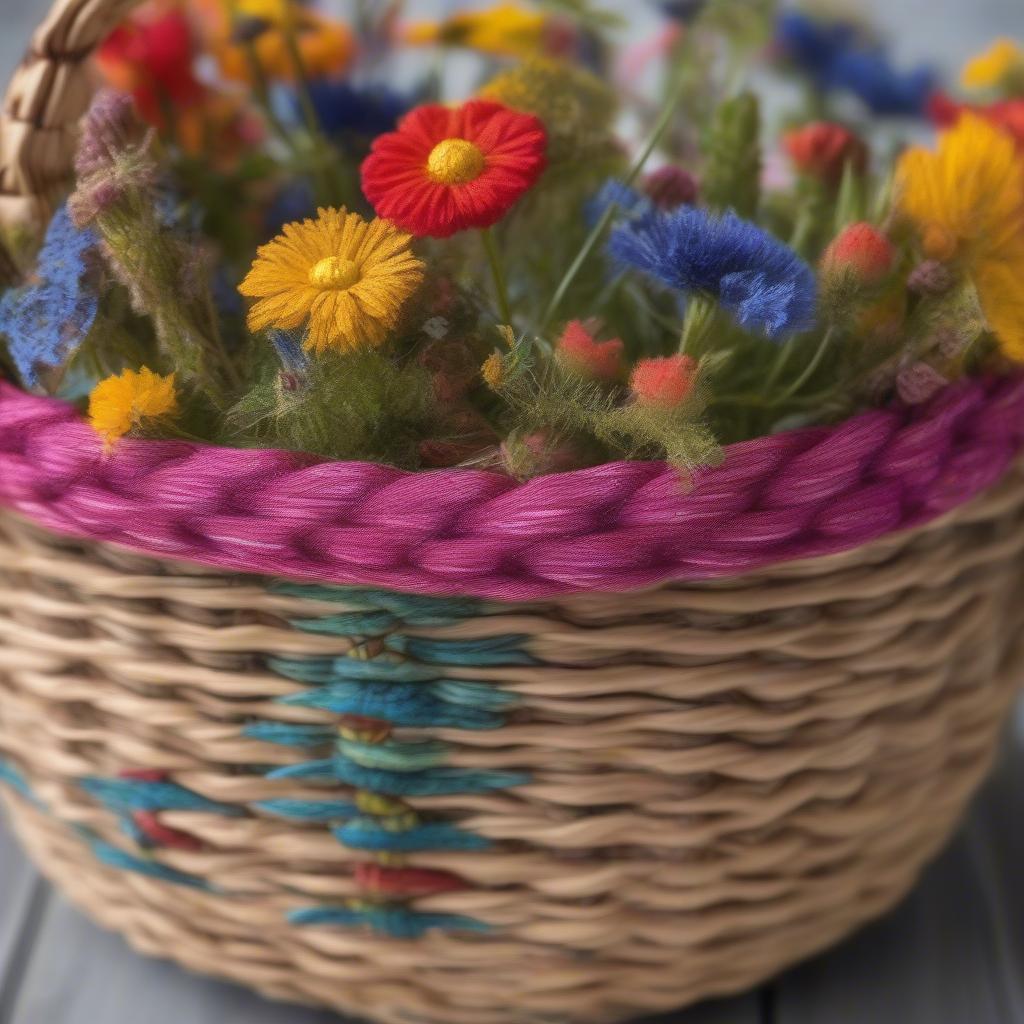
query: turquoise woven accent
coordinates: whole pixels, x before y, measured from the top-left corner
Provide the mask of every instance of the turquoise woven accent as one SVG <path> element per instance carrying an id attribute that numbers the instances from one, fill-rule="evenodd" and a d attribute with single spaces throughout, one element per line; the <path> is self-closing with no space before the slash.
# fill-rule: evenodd
<path id="1" fill-rule="evenodd" d="M 81 837 L 98 861 L 110 867 L 133 872 L 174 884 L 209 891 L 215 891 L 205 880 L 168 867 L 155 860 L 132 855 L 104 841 L 90 830 L 81 826 L 73 826 L 73 830 Z M 33 792 L 27 781 L 18 769 L 6 759 L 0 759 L 0 783 L 8 785 L 41 810 L 48 810 Z M 121 823 L 130 826 L 130 819 Z"/>
<path id="2" fill-rule="evenodd" d="M 243 735 L 251 739 L 281 745 L 301 748 L 323 746 L 332 742 L 336 735 L 336 731 L 327 726 L 305 726 L 274 722 L 256 722 L 243 727 Z"/>
<path id="3" fill-rule="evenodd" d="M 381 933 L 400 939 L 419 939 L 429 931 L 439 929 L 449 931 L 486 932 L 491 929 L 486 923 L 461 915 L 440 914 L 416 912 L 400 906 L 387 906 L 355 909 L 323 907 L 298 910 L 289 914 L 289 922 L 301 926 L 339 926 L 343 927 L 368 926 Z"/>
<path id="4" fill-rule="evenodd" d="M 365 768 L 338 754 L 333 758 L 274 769 L 267 774 L 268 779 L 297 779 L 321 783 L 341 783 L 361 789 L 390 796 L 430 796 L 480 793 L 526 785 L 530 780 L 529 774 L 454 768 L 437 768 L 418 773 L 397 772 Z"/>
<path id="5" fill-rule="evenodd" d="M 285 705 L 320 709 L 340 715 L 351 715 L 382 720 L 399 726 L 447 728 L 480 730 L 501 728 L 505 718 L 496 709 L 511 707 L 516 702 L 513 696 L 501 693 L 483 684 L 461 683 L 451 680 L 438 680 L 431 682 L 401 683 L 382 681 L 328 683 L 317 689 L 282 698 L 280 702 Z"/>
<path id="6" fill-rule="evenodd" d="M 392 635 L 385 640 L 388 650 L 428 664 L 475 667 L 518 666 L 537 664 L 537 660 L 523 649 L 523 645 L 530 639 L 527 635 L 508 635 L 467 640 L 440 640 L 429 638 Z"/>
<path id="7" fill-rule="evenodd" d="M 23 774 L 13 763 L 6 759 L 0 757 L 0 783 L 7 785 L 25 799 L 34 803 L 38 802 Z"/>
<path id="8" fill-rule="evenodd" d="M 306 599 L 343 604 L 351 608 L 389 613 L 397 622 L 415 626 L 443 626 L 480 615 L 486 607 L 483 602 L 473 599 L 422 596 L 389 591 L 288 583 L 276 583 L 270 589 L 271 593 Z M 319 620 L 296 620 L 315 622 Z"/>
<path id="9" fill-rule="evenodd" d="M 198 811 L 230 816 L 244 815 L 244 809 L 209 800 L 185 788 L 171 782 L 99 777 L 85 777 L 78 784 L 88 793 L 116 813 L 128 813 L 140 811 Z"/>
<path id="10" fill-rule="evenodd" d="M 271 657 L 267 662 L 268 667 L 277 674 L 300 683 L 319 684 L 373 681 L 388 682 L 434 682 L 438 676 L 437 670 L 396 657 L 386 655 L 370 660 L 364 660 L 346 656 L 308 659 Z"/>
<path id="11" fill-rule="evenodd" d="M 448 745 L 434 741 L 387 741 L 372 743 L 349 739 L 342 737 L 337 742 L 337 749 L 342 756 L 363 768 L 400 772 L 419 772 L 442 765 L 446 759 L 449 750 Z"/>
<path id="12" fill-rule="evenodd" d="M 166 866 L 154 860 L 134 856 L 95 837 L 87 838 L 91 849 L 98 860 L 110 867 L 124 870 L 174 884 L 209 891 L 213 891 L 211 886 L 204 880 Z"/>
<path id="13" fill-rule="evenodd" d="M 290 819 L 311 822 L 333 823 L 355 817 L 360 813 L 355 805 L 348 801 L 276 799 L 258 803 L 256 807 L 267 813 Z"/>
<path id="14" fill-rule="evenodd" d="M 491 844 L 486 838 L 465 831 L 447 823 L 431 823 L 420 825 L 404 831 L 388 830 L 377 818 L 360 817 L 332 829 L 332 833 L 347 847 L 372 851 L 403 852 L 486 850 Z"/>

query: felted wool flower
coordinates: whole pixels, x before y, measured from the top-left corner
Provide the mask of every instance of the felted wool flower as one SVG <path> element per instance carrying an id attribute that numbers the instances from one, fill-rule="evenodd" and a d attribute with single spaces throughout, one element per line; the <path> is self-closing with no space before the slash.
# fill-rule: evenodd
<path id="1" fill-rule="evenodd" d="M 430 104 L 415 109 L 401 121 L 397 131 L 379 136 L 362 166 L 362 190 L 378 214 L 417 236 L 445 238 L 468 228 L 488 228 L 504 217 L 513 204 L 536 182 L 546 165 L 546 135 L 542 123 L 536 117 L 511 110 L 492 101 L 473 100 L 455 109 Z"/>
<path id="2" fill-rule="evenodd" d="M 1013 40 L 1003 38 L 995 41 L 988 50 L 969 61 L 962 70 L 961 83 L 967 89 L 987 89 L 1001 86 L 1011 77 L 1024 75 L 1024 50 Z"/>
<path id="3" fill-rule="evenodd" d="M 849 273 L 858 281 L 867 285 L 880 284 L 892 271 L 896 253 L 892 244 L 884 234 L 871 224 L 863 222 L 849 225 L 829 245 L 822 258 L 821 266 L 824 273 Z"/>
<path id="4" fill-rule="evenodd" d="M 414 101 L 403 94 L 382 85 L 354 85 L 348 80 L 333 78 L 322 78 L 308 83 L 309 95 L 315 109 L 320 127 L 327 136 L 344 140 L 351 136 L 368 139 L 394 130 L 398 122 L 414 106 Z M 297 117 L 301 113 L 296 98 L 293 102 Z"/>
<path id="5" fill-rule="evenodd" d="M 393 225 L 377 218 L 371 222 L 344 209 L 320 209 L 317 219 L 287 225 L 280 236 L 261 248 L 250 272 L 239 288 L 242 295 L 259 300 L 249 309 L 248 328 L 255 333 L 268 329 L 294 330 L 309 322 L 304 346 L 313 351 L 342 350 L 381 345 L 397 324 L 403 305 L 423 281 L 423 265 L 409 249 L 410 236 L 397 231 Z"/>
<path id="6" fill-rule="evenodd" d="M 578 320 L 568 323 L 555 349 L 556 357 L 564 368 L 580 376 L 606 382 L 613 382 L 621 377 L 624 345 L 620 338 L 598 342 L 584 324 Z"/>
<path id="7" fill-rule="evenodd" d="M 140 15 L 119 25 L 98 50 L 96 61 L 99 69 L 113 87 L 133 95 L 143 117 L 151 124 L 162 125 L 167 105 L 177 109 L 186 108 L 200 101 L 207 90 L 194 73 L 196 43 L 190 23 L 180 11 L 172 10 L 156 15 Z"/>
<path id="8" fill-rule="evenodd" d="M 441 22 L 421 22 L 408 25 L 404 32 L 404 41 L 414 45 L 433 44 L 468 48 L 498 56 L 527 56 L 540 52 L 545 40 L 547 18 L 541 13 L 524 8 L 512 3 L 502 3 L 490 8 L 457 12 Z"/>
<path id="9" fill-rule="evenodd" d="M 90 397 L 88 416 L 93 429 L 111 446 L 127 434 L 149 421 L 171 416 L 177 411 L 177 399 L 175 389 L 175 375 L 161 376 L 144 366 L 140 371 L 126 370 L 121 374 L 107 378 L 95 387 Z"/>
<path id="10" fill-rule="evenodd" d="M 693 393 L 698 371 L 698 364 L 693 358 L 685 355 L 675 355 L 666 357 L 641 360 L 634 368 L 630 378 L 630 388 L 639 404 L 670 409 L 677 407 Z"/>
<path id="11" fill-rule="evenodd" d="M 783 139 L 784 148 L 798 170 L 802 173 L 821 180 L 831 186 L 837 186 L 841 181 L 848 165 L 856 174 L 863 175 L 867 169 L 868 159 L 868 148 L 860 138 L 844 126 L 829 122 L 813 122 L 786 134 Z"/>
<path id="12" fill-rule="evenodd" d="M 1010 136 L 976 115 L 966 114 L 953 129 L 941 137 L 937 153 L 917 147 L 905 152 L 897 168 L 900 209 L 917 229 L 926 258 L 958 264 L 974 284 L 985 318 L 1007 356 L 1024 361 L 1024 293 L 1019 286 L 1024 277 L 1024 160 Z"/>
<path id="13" fill-rule="evenodd" d="M 670 210 L 685 205 L 693 205 L 698 201 L 700 187 L 696 178 L 684 168 L 673 165 L 666 165 L 645 176 L 642 183 L 642 191 L 659 209 Z"/>
<path id="14" fill-rule="evenodd" d="M 256 60 L 262 73 L 272 79 L 292 82 L 299 77 L 284 25 L 268 22 L 265 29 L 247 42 L 238 42 L 229 33 L 214 43 L 213 48 L 223 74 L 230 79 L 246 82 L 253 82 L 252 58 Z M 351 32 L 346 25 L 303 7 L 293 10 L 293 28 L 304 71 L 312 79 L 341 73 L 349 66 L 355 51 L 355 43 Z"/>
<path id="15" fill-rule="evenodd" d="M 1024 150 L 1024 97 L 1000 101 L 985 105 L 964 104 L 956 101 L 944 94 L 936 94 L 930 102 L 929 111 L 932 121 L 941 128 L 951 128 L 966 114 L 972 114 L 983 119 L 1000 128 L 1012 136 L 1020 148 Z"/>
<path id="16" fill-rule="evenodd" d="M 817 298 L 816 278 L 810 267 L 788 247 L 756 225 L 729 214 L 718 217 L 696 207 L 682 207 L 674 211 L 649 213 L 623 221 L 613 229 L 608 245 L 609 254 L 624 268 L 638 268 L 672 288 L 714 297 L 744 328 L 761 331 L 773 339 L 809 328 L 813 324 Z"/>
<path id="17" fill-rule="evenodd" d="M 99 302 L 97 294 L 88 284 L 87 256 L 100 243 L 97 234 L 91 229 L 79 229 L 73 222 L 66 207 L 59 210 L 52 220 L 38 258 L 37 281 L 22 288 L 8 290 L 0 301 L 0 332 L 7 337 L 9 351 L 24 384 L 37 387 L 41 368 L 55 368 L 64 365 L 91 331 L 98 312 Z"/>

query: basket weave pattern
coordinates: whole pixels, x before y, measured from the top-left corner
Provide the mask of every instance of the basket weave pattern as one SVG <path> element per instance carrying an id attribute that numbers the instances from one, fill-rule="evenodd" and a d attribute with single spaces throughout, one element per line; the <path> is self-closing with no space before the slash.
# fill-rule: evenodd
<path id="1" fill-rule="evenodd" d="M 227 576 L 54 537 L 7 514 L 0 554 L 0 747 L 31 799 L 11 797 L 14 821 L 40 864 L 98 919 L 126 933 L 141 949 L 238 979 L 274 995 L 400 1021 L 478 1024 L 619 1018 L 745 987 L 830 942 L 899 899 L 947 836 L 988 764 L 1020 660 L 1024 488 L 1016 471 L 1002 486 L 941 522 L 827 559 L 806 561 L 732 581 L 671 587 L 623 598 L 581 595 L 547 603 L 463 608 L 447 618 L 429 604 L 397 617 L 392 601 L 367 593 L 282 591 L 255 577 Z M 501 728 L 393 728 L 387 742 L 422 752 L 424 739 L 436 744 L 435 764 L 409 776 L 458 779 L 434 795 L 415 782 L 397 797 L 387 774 L 375 776 L 378 794 L 400 802 L 416 819 L 473 841 L 470 848 L 427 849 L 387 859 L 344 841 L 342 816 L 325 823 L 316 802 L 355 800 L 358 787 L 304 769 L 338 755 L 334 735 L 345 717 L 306 698 L 349 676 L 343 665 L 393 659 L 429 666 L 435 677 L 492 690 Z M 113 806 L 95 780 L 123 778 L 126 771 L 165 775 L 200 803 L 153 814 L 166 835 L 125 836 L 124 815 L 142 805 Z M 351 920 L 388 872 L 415 868 L 427 892 L 406 886 L 399 929 L 423 920 L 437 923 L 419 937 L 395 936 L 395 921 Z M 324 683 L 297 682 L 296 664 L 323 665 L 342 666 Z M 376 602 L 388 623 L 374 630 L 367 615 Z"/>
<path id="2" fill-rule="evenodd" d="M 126 442 L 111 459 L 71 407 L 0 384 L 0 783 L 17 830 L 41 867 L 84 908 L 145 951 L 246 983 L 274 997 L 325 1005 L 392 1024 L 597 1024 L 748 987 L 837 939 L 898 901 L 949 834 L 986 769 L 1022 663 L 1024 612 L 1024 380 L 957 384 L 926 408 L 874 410 L 837 427 L 793 432 L 730 448 L 724 467 L 701 474 L 691 495 L 663 463 L 622 463 L 518 484 L 497 474 L 460 471 L 414 475 L 363 464 L 322 464 L 283 452 L 238 452 L 170 442 Z M 58 0 L 12 84 L 0 126 L 0 217 L 39 218 L 53 205 L 70 166 L 76 121 L 89 100 L 88 56 L 132 0 Z"/>

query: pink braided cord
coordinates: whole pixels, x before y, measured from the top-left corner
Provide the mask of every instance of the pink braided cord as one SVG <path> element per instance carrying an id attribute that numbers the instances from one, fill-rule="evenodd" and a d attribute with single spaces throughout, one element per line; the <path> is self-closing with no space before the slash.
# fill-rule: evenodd
<path id="1" fill-rule="evenodd" d="M 277 450 L 234 450 L 173 441 L 128 441 L 106 456 L 99 441 L 71 405 L 26 394 L 0 381 L 0 503 L 56 533 L 117 543 L 156 556 L 194 561 L 235 571 L 435 594 L 522 601 L 578 591 L 624 591 L 669 581 L 739 575 L 777 562 L 841 552 L 896 530 L 923 524 L 976 496 L 1000 478 L 1024 443 L 1024 377 L 958 382 L 926 406 L 868 411 L 834 427 L 804 429 L 730 446 L 723 466 L 699 472 L 693 492 L 686 494 L 674 469 L 661 462 L 622 462 L 519 482 L 498 473 L 464 470 L 409 473 L 367 463 L 331 463 Z"/>

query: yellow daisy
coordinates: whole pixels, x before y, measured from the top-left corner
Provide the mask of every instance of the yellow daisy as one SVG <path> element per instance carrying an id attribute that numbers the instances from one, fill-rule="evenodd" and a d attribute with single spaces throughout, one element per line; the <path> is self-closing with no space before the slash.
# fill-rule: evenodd
<path id="1" fill-rule="evenodd" d="M 457 12 L 441 22 L 424 22 L 408 25 L 404 39 L 411 44 L 435 44 L 466 47 L 484 53 L 502 56 L 528 56 L 542 49 L 546 32 L 547 20 L 543 14 L 523 8 L 513 3 L 503 3 L 483 10 Z"/>
<path id="2" fill-rule="evenodd" d="M 915 147 L 902 156 L 897 173 L 900 209 L 917 229 L 926 257 L 960 265 L 974 285 L 989 326 L 1010 358 L 1024 360 L 1024 300 L 1021 296 L 1019 282 L 1024 279 L 1024 161 L 1013 140 L 994 125 L 975 115 L 965 115 L 952 130 L 942 135 L 937 152 Z"/>
<path id="3" fill-rule="evenodd" d="M 88 416 L 93 429 L 104 438 L 108 447 L 147 421 L 173 415 L 177 410 L 174 373 L 163 377 L 144 366 L 140 371 L 126 370 L 121 374 L 110 377 L 97 384 L 90 396 Z"/>
<path id="4" fill-rule="evenodd" d="M 378 218 L 370 222 L 344 209 L 319 209 L 317 219 L 287 225 L 276 239 L 261 248 L 249 274 L 239 288 L 242 295 L 259 300 L 249 310 L 248 327 L 254 334 L 272 327 L 291 331 L 309 322 L 305 346 L 317 352 L 329 349 L 344 350 L 381 345 L 397 324 L 402 307 L 423 280 L 423 264 L 410 251 L 411 236 L 400 232 L 389 222 Z"/>
<path id="5" fill-rule="evenodd" d="M 961 75 L 962 86 L 969 89 L 982 89 L 998 87 L 1005 82 L 1008 77 L 1024 72 L 1024 51 L 1015 41 L 1004 38 L 998 40 L 985 52 L 977 56 L 966 64 Z"/>

